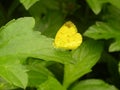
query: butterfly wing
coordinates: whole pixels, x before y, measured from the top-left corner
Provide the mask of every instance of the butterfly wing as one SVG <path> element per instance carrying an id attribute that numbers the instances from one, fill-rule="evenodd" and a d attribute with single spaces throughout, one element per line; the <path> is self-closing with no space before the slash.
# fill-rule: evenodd
<path id="1" fill-rule="evenodd" d="M 77 33 L 77 29 L 75 25 L 70 21 L 67 22 L 60 28 L 55 37 L 54 45 L 56 48 L 60 48 L 70 50 L 76 49 L 82 42 L 82 37 L 80 33 Z"/>

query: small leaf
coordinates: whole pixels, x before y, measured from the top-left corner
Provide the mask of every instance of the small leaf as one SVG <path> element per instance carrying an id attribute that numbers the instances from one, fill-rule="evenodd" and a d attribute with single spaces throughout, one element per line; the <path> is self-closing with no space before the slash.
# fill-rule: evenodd
<path id="1" fill-rule="evenodd" d="M 29 86 L 33 87 L 38 86 L 42 83 L 44 83 L 48 78 L 48 76 L 53 76 L 51 72 L 44 66 L 39 62 L 41 61 L 37 61 L 33 60 L 31 61 L 33 62 L 26 67 L 30 70 L 28 72 L 28 76 L 29 80 L 28 85 Z M 44 60 L 44 62 L 45 62 L 45 61 Z"/>
<path id="2" fill-rule="evenodd" d="M 108 3 L 109 3 L 115 6 L 120 9 L 120 1 L 118 0 L 86 0 L 89 5 L 90 6 L 92 10 L 96 15 L 100 13 L 102 9 L 103 4 Z"/>
<path id="3" fill-rule="evenodd" d="M 109 51 L 112 52 L 116 51 L 120 51 L 120 42 L 119 38 L 117 39 L 116 40 L 116 41 L 111 44 L 109 48 Z"/>
<path id="4" fill-rule="evenodd" d="M 23 67 L 20 63 L 19 59 L 17 58 L 12 57 L 14 58 L 11 57 L 0 57 L 0 70 L 1 68 L 0 72 L 0 76 L 6 80 L 10 83 L 20 87 L 25 88 L 27 86 L 28 78 L 26 71 L 25 67 L 24 69 Z"/>
<path id="5" fill-rule="evenodd" d="M 116 34 L 117 36 L 116 31 L 117 30 L 115 30 L 107 24 L 102 22 L 97 22 L 96 25 L 94 25 L 89 28 L 88 29 L 84 34 L 86 36 L 96 39 L 108 39 L 113 38 Z"/>
<path id="6" fill-rule="evenodd" d="M 110 85 L 101 80 L 97 79 L 87 79 L 89 80 L 84 80 L 79 82 L 79 83 L 72 87 L 74 88 L 70 89 L 71 90 L 119 90 L 117 88 L 112 85 Z"/>
<path id="7" fill-rule="evenodd" d="M 74 64 L 65 64 L 65 67 L 64 74 L 65 72 L 64 77 L 64 81 L 63 85 L 66 87 L 67 87 L 76 80 L 87 73 L 91 71 L 91 69 L 96 63 L 99 59 L 101 55 L 102 51 L 102 44 L 99 42 L 91 40 L 88 40 L 84 42 L 83 43 L 77 50 L 73 51 L 72 55 L 74 59 Z"/>
<path id="8" fill-rule="evenodd" d="M 87 2 L 95 14 L 99 14 L 102 8 L 102 5 L 101 5 L 99 0 L 87 0 Z"/>
<path id="9" fill-rule="evenodd" d="M 49 77 L 47 81 L 39 86 L 38 90 L 66 90 L 55 78 L 51 77 Z"/>
<path id="10" fill-rule="evenodd" d="M 27 10 L 38 1 L 40 0 L 20 0 L 20 1 L 24 6 Z"/>

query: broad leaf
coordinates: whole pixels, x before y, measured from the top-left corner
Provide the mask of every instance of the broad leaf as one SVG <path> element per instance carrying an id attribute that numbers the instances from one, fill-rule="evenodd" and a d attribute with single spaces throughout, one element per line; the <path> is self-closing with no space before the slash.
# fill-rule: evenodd
<path id="1" fill-rule="evenodd" d="M 49 61 L 55 61 L 63 63 L 68 63 L 72 61 L 72 59 L 71 55 L 69 51 L 62 51 L 58 50 L 53 47 L 53 39 L 49 38 L 46 37 L 40 34 L 41 33 L 37 31 L 33 31 L 34 23 L 35 25 L 34 19 L 30 17 L 25 17 L 27 18 L 18 18 L 20 19 L 10 21 L 10 22 L 0 29 L 0 58 L 1 68 L 0 72 L 1 74 L 0 76 L 4 78 L 12 84 L 17 85 L 17 86 L 25 88 L 27 84 L 28 78 L 27 80 L 27 76 L 23 68 L 21 68 L 21 64 L 16 62 L 23 62 L 25 61 L 27 57 L 33 57 L 43 59 Z M 9 66 L 6 67 L 6 63 L 9 63 Z M 2 66 L 3 61 L 1 60 L 4 60 L 4 64 Z M 16 57 L 15 59 L 12 57 Z M 9 74 L 9 78 L 8 76 Z"/>
<path id="2" fill-rule="evenodd" d="M 79 82 L 79 83 L 72 87 L 74 88 L 70 89 L 71 90 L 119 90 L 117 88 L 112 85 L 110 85 L 101 80 L 97 79 L 87 79 L 89 80 L 84 80 Z"/>
<path id="3" fill-rule="evenodd" d="M 20 87 L 25 88 L 27 86 L 28 78 L 26 71 L 26 69 L 20 64 L 20 60 L 17 58 L 13 57 L 9 57 L 5 56 L 7 57 L 0 57 L 0 76 L 6 80 L 10 83 Z"/>
<path id="4" fill-rule="evenodd" d="M 19 56 L 21 58 L 25 58 L 31 56 L 42 59 L 46 60 L 62 62 L 63 63 L 64 61 L 67 62 L 71 60 L 73 60 L 72 59 L 71 55 L 69 51 L 62 51 L 58 50 L 53 47 L 53 39 L 49 38 L 46 37 L 40 34 L 41 33 L 37 31 L 33 31 L 34 23 L 35 23 L 33 18 L 25 17 L 27 18 L 22 18 L 15 20 L 14 20 L 10 22 L 5 26 L 2 29 L 1 27 L 0 38 L 1 38 L 0 43 L 0 57 L 7 56 Z"/>
<path id="5" fill-rule="evenodd" d="M 51 77 L 49 77 L 47 81 L 39 86 L 38 90 L 66 90 L 55 78 Z"/>
<path id="6" fill-rule="evenodd" d="M 83 43 L 77 50 L 73 51 L 72 55 L 74 59 L 74 64 L 65 64 L 65 69 L 64 74 L 65 72 L 64 76 L 65 74 L 64 78 L 64 82 L 63 84 L 66 88 L 67 87 L 76 80 L 87 73 L 91 71 L 91 69 L 96 63 L 99 59 L 101 55 L 102 49 L 102 44 L 99 42 L 91 40 L 88 40 L 84 42 Z"/>
<path id="7" fill-rule="evenodd" d="M 48 76 L 53 76 L 51 72 L 43 65 L 42 66 L 42 62 L 39 60 L 35 61 L 37 60 L 33 59 L 30 65 L 29 63 L 27 67 L 29 69 L 28 74 L 29 79 L 28 86 L 32 86 L 33 87 L 38 86 L 42 83 L 44 83 L 47 79 L 48 81 Z M 44 60 L 43 62 L 45 62 Z"/>

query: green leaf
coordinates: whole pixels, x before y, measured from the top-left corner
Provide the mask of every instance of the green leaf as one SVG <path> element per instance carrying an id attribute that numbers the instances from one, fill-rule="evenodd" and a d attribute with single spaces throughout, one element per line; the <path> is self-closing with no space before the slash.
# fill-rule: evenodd
<path id="1" fill-rule="evenodd" d="M 0 57 L 0 70 L 1 68 L 0 72 L 0 76 L 6 80 L 10 83 L 20 87 L 25 88 L 27 86 L 28 78 L 26 71 L 26 70 L 20 63 L 19 59 L 14 57 Z"/>
<path id="2" fill-rule="evenodd" d="M 99 14 L 101 12 L 103 4 L 108 3 L 109 3 L 115 6 L 120 9 L 120 0 L 86 0 L 88 4 L 92 10 L 95 14 Z"/>
<path id="3" fill-rule="evenodd" d="M 101 55 L 102 51 L 102 46 L 101 42 L 99 42 L 91 40 L 88 40 L 84 42 L 83 43 L 77 50 L 73 51 L 72 56 L 74 59 L 74 64 L 65 64 L 64 75 L 64 81 L 63 85 L 66 87 L 67 87 L 76 80 L 87 73 L 91 71 L 91 69 L 96 63 L 99 59 Z"/>
<path id="4" fill-rule="evenodd" d="M 102 6 L 99 1 L 100 0 L 86 0 L 89 5 L 95 14 L 101 13 L 100 12 L 102 8 Z"/>
<path id="5" fill-rule="evenodd" d="M 0 90 L 9 90 L 16 89 L 16 85 L 15 87 L 14 85 L 7 82 L 1 77 L 0 78 Z"/>
<path id="6" fill-rule="evenodd" d="M 49 37 L 55 37 L 56 33 L 59 29 L 63 23 L 63 17 L 62 13 L 54 11 L 51 11 L 47 13 L 44 17 L 44 18 L 41 19 L 39 23 L 38 21 L 39 25 L 38 23 L 39 27 L 39 29 L 41 32 L 43 34 Z"/>
<path id="7" fill-rule="evenodd" d="M 90 37 L 94 39 L 109 39 L 115 37 L 117 35 L 117 31 L 115 30 L 106 23 L 100 22 L 96 22 L 96 24 L 88 28 L 88 30 L 83 34 L 86 36 Z"/>
<path id="8" fill-rule="evenodd" d="M 40 4 L 41 2 L 45 7 L 46 5 L 46 9 L 47 8 L 55 10 L 58 10 L 59 8 L 59 2 L 55 0 L 48 0 L 50 1 L 46 0 L 40 0 Z"/>
<path id="9" fill-rule="evenodd" d="M 10 21 L 10 22 L 0 29 L 0 63 L 3 63 L 2 59 L 3 60 L 7 63 L 11 62 L 9 68 L 6 69 L 9 69 L 5 71 L 4 63 L 1 67 L 1 76 L 11 83 L 20 87 L 21 87 L 25 88 L 28 80 L 26 79 L 27 77 L 26 73 L 23 73 L 24 71 L 19 64 L 12 61 L 14 61 L 17 59 L 11 58 L 14 57 L 19 58 L 18 61 L 19 63 L 19 61 L 24 63 L 27 57 L 33 57 L 38 58 L 49 61 L 54 61 L 62 63 L 68 63 L 72 61 L 71 53 L 68 51 L 64 51 L 58 50 L 53 47 L 53 39 L 49 38 L 46 37 L 40 34 L 41 33 L 37 31 L 33 31 L 33 28 L 35 23 L 33 18 L 29 17 L 24 17 L 26 18 L 18 18 L 20 19 Z M 8 73 L 9 77 L 5 74 Z M 12 79 L 15 78 L 14 80 Z M 12 72 L 14 73 L 11 73 Z M 24 75 L 21 75 L 22 74 Z"/>
<path id="10" fill-rule="evenodd" d="M 110 3 L 120 9 L 120 0 L 108 0 Z"/>
<path id="11" fill-rule="evenodd" d="M 110 25 L 106 23 L 101 22 L 97 22 L 96 25 L 94 25 L 89 28 L 88 29 L 84 34 L 86 36 L 96 39 L 109 39 L 114 38 L 115 40 L 115 42 L 114 42 L 110 45 L 109 50 L 111 52 L 115 51 L 119 51 L 120 49 L 120 36 L 119 38 L 120 35 L 119 28 L 110 26 L 111 24 Z"/>
<path id="12" fill-rule="evenodd" d="M 101 80 L 97 79 L 87 79 L 89 80 L 84 80 L 79 82 L 79 83 L 72 87 L 74 88 L 70 89 L 71 90 L 119 90 L 117 88 L 112 85 L 110 85 Z"/>
<path id="13" fill-rule="evenodd" d="M 117 8 L 110 5 L 111 6 L 107 6 L 105 11 L 104 12 L 104 16 L 103 14 L 102 18 L 105 22 L 109 24 L 109 26 L 110 26 L 117 30 L 120 29 L 119 25 L 120 19 L 120 18 L 118 18 L 120 15 L 120 9 Z"/>
<path id="14" fill-rule="evenodd" d="M 40 0 L 32 6 L 29 10 L 31 15 L 35 17 L 40 18 L 41 15 L 45 16 L 43 15 L 46 14 L 46 11 L 47 13 L 50 9 L 50 11 L 55 10 L 59 10 L 60 6 L 59 8 L 59 2 L 55 0 L 48 0 L 50 1 L 46 0 Z M 37 20 L 38 20 L 38 19 L 37 18 Z"/>
<path id="15" fill-rule="evenodd" d="M 105 53 L 105 51 L 102 55 L 102 58 L 101 59 L 105 62 L 102 62 L 107 64 L 107 67 L 109 72 L 110 80 L 109 81 L 113 83 L 111 84 L 113 84 L 117 87 L 119 88 L 120 75 L 119 74 L 119 67 L 118 69 L 119 65 L 118 67 L 118 62 L 116 58 L 111 55 L 111 53 Z"/>
<path id="16" fill-rule="evenodd" d="M 33 87 L 38 86 L 42 83 L 44 83 L 47 79 L 48 81 L 48 76 L 53 76 L 51 72 L 43 65 L 42 66 L 42 62 L 40 61 L 41 60 L 37 61 L 34 59 L 33 59 L 31 64 L 30 64 L 26 67 L 29 69 L 28 74 L 29 78 L 29 82 L 28 85 Z M 44 60 L 44 62 L 45 62 L 45 61 Z"/>
<path id="17" fill-rule="evenodd" d="M 106 1 L 108 0 L 86 0 L 89 5 L 95 14 L 99 14 L 102 9 L 103 2 L 104 3 L 108 2 Z"/>
<path id="18" fill-rule="evenodd" d="M 109 48 L 109 51 L 112 52 L 116 51 L 120 51 L 120 38 L 117 38 L 119 39 L 115 39 L 117 40 L 111 44 Z"/>
<path id="19" fill-rule="evenodd" d="M 20 0 L 20 1 L 24 6 L 27 10 L 38 1 L 40 0 Z"/>
<path id="20" fill-rule="evenodd" d="M 47 75 L 41 74 L 43 73 L 36 71 L 32 70 L 28 72 L 29 78 L 29 82 L 28 86 L 30 86 L 34 87 L 39 85 L 47 80 Z M 40 68 L 40 70 L 41 70 L 41 69 Z"/>
<path id="21" fill-rule="evenodd" d="M 48 77 L 48 79 L 45 83 L 41 84 L 37 90 L 66 90 L 56 79 L 52 77 Z"/>
<path id="22" fill-rule="evenodd" d="M 33 31 L 33 28 L 35 23 L 33 18 L 27 17 L 26 18 L 22 18 L 15 20 L 14 20 L 10 22 L 5 26 L 1 28 L 0 37 L 1 38 L 0 43 L 0 57 L 12 56 L 17 56 L 24 59 L 30 56 L 42 59 L 49 61 L 55 61 L 63 63 L 70 62 L 71 62 L 72 58 L 70 52 L 68 51 L 62 51 L 58 50 L 53 47 L 53 39 L 45 37 L 46 36 L 41 35 L 39 31 Z"/>

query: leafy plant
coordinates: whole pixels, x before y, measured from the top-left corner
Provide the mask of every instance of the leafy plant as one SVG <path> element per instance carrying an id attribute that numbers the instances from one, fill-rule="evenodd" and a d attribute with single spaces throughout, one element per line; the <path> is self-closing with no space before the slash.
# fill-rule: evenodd
<path id="1" fill-rule="evenodd" d="M 9 1 L 9 5 L 7 0 L 1 0 L 0 4 L 0 8 L 1 12 L 0 15 L 1 18 L 0 23 L 1 28 L 0 29 L 0 90 L 61 90 L 106 90 L 119 90 L 120 88 L 119 84 L 120 80 L 120 64 L 119 60 L 120 42 L 119 34 L 120 30 L 119 24 L 120 20 L 119 18 L 120 14 L 120 1 L 118 0 L 73 0 L 63 0 L 65 1 L 57 0 L 48 0 L 50 1 L 44 0 L 15 0 Z M 56 49 L 53 45 L 54 40 L 56 33 L 64 22 L 70 20 L 77 26 L 79 33 L 81 33 L 83 37 L 83 41 L 81 45 L 77 49 L 73 50 L 64 50 Z"/>

